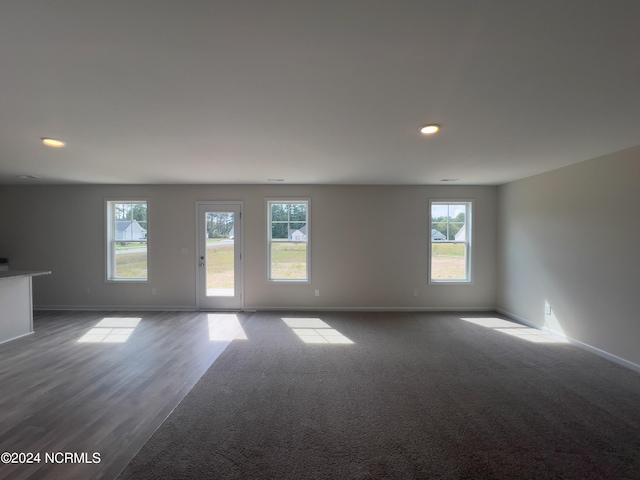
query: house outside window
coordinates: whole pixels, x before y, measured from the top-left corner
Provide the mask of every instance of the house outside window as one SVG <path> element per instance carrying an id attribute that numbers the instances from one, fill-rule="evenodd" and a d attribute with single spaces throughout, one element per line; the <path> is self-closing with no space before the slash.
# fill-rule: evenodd
<path id="1" fill-rule="evenodd" d="M 106 281 L 148 281 L 148 235 L 147 200 L 107 200 L 106 205 L 107 241 L 106 268 Z"/>

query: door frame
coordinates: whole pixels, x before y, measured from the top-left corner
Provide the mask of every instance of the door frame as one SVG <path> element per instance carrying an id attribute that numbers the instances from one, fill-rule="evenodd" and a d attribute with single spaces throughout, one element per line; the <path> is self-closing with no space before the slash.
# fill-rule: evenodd
<path id="1" fill-rule="evenodd" d="M 244 293 L 244 208 L 244 201 L 240 200 L 235 201 L 227 200 L 223 201 L 215 200 L 209 201 L 195 201 L 195 256 L 194 254 L 196 281 L 195 304 L 198 311 L 204 310 L 209 311 L 219 310 L 222 311 L 244 311 L 245 306 Z M 235 243 L 234 247 L 240 249 L 240 254 L 239 265 L 236 265 L 235 273 L 239 276 L 237 295 L 241 298 L 239 308 L 221 308 L 217 309 L 208 307 L 202 307 L 201 303 L 202 289 L 199 261 L 202 238 L 200 238 L 200 207 L 204 205 L 210 205 L 216 208 L 222 209 L 227 206 L 239 207 L 240 214 L 240 218 L 234 221 L 235 227 L 239 226 L 240 230 L 240 241 Z"/>

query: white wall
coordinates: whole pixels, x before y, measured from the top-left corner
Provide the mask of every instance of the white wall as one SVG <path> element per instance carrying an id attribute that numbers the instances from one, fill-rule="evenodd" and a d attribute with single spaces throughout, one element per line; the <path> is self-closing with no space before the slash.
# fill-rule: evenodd
<path id="1" fill-rule="evenodd" d="M 10 257 L 12 269 L 49 269 L 54 275 L 34 278 L 34 302 L 36 306 L 77 307 L 89 306 L 194 308 L 196 300 L 195 236 L 195 202 L 199 200 L 243 200 L 245 204 L 244 238 L 245 246 L 245 304 L 247 308 L 491 308 L 495 306 L 497 187 L 434 186 L 315 186 L 263 185 L 137 186 L 125 185 L 75 186 L 0 186 L 0 256 Z M 474 199 L 474 285 L 439 286 L 427 284 L 428 242 L 428 207 L 430 198 L 455 199 Z M 266 282 L 266 197 L 311 197 L 311 285 L 277 285 Z M 142 284 L 105 284 L 104 198 L 147 197 L 149 202 L 149 282 Z M 181 255 L 181 248 L 189 248 L 189 255 Z M 320 289 L 320 297 L 314 297 L 314 289 Z M 412 296 L 415 288 L 421 294 L 417 297 Z M 151 295 L 151 288 L 157 289 L 157 296 Z"/>
<path id="2" fill-rule="evenodd" d="M 498 308 L 541 326 L 547 326 L 581 342 L 636 364 L 640 364 L 640 230 L 640 146 L 512 183 L 499 187 L 499 233 Z M 544 315 L 545 300 L 551 305 L 553 315 Z"/>

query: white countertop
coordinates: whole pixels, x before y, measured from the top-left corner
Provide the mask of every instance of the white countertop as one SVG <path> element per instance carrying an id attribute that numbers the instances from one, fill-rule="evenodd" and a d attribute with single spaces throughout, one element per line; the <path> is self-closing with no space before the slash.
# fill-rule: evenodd
<path id="1" fill-rule="evenodd" d="M 7 278 L 11 278 L 25 276 L 35 276 L 46 275 L 51 274 L 51 271 L 19 271 L 0 271 L 0 279 Z"/>

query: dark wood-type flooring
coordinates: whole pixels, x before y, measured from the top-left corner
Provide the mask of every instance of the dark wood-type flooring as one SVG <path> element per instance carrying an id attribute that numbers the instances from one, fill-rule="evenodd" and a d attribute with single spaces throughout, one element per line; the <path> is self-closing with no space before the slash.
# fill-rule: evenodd
<path id="1" fill-rule="evenodd" d="M 119 473 L 226 347 L 228 342 L 210 341 L 207 313 L 193 312 L 36 312 L 34 318 L 34 334 L 0 345 L 0 452 L 40 453 L 40 464 L 0 464 L 0 479 L 113 479 Z M 112 317 L 142 318 L 125 343 L 83 343 L 77 341 L 103 319 Z M 45 454 L 58 452 L 84 453 L 91 462 L 99 452 L 100 463 L 46 463 Z M 240 321 L 250 314 L 238 314 Z M 58 454 L 56 460 L 65 458 Z"/>

